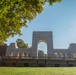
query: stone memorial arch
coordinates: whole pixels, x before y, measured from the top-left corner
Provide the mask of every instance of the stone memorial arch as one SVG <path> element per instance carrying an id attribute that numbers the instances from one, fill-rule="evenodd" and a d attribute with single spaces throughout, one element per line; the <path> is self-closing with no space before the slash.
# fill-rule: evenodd
<path id="1" fill-rule="evenodd" d="M 47 47 L 47 57 L 49 57 L 53 56 L 53 43 L 52 32 L 51 31 L 43 32 L 45 31 L 41 32 L 43 31 L 39 32 L 40 31 L 36 32 L 38 31 L 34 32 L 33 33 L 32 46 L 32 50 L 31 55 L 37 57 L 38 57 L 38 45 L 41 41 L 42 42 L 46 43 Z"/>
<path id="2" fill-rule="evenodd" d="M 76 45 L 75 43 L 71 43 L 68 48 L 69 49 L 57 49 L 53 48 L 53 36 L 51 31 L 34 31 L 33 33 L 32 42 L 32 46 L 29 48 L 18 48 L 16 43 L 12 43 L 7 47 L 6 54 L 4 58 L 3 60 L 2 58 L 4 65 L 14 66 L 12 65 L 17 66 L 28 66 L 32 67 L 31 66 L 35 67 L 39 66 L 43 67 L 41 66 L 48 66 L 46 67 L 54 66 L 58 67 L 59 66 L 76 66 Z M 38 57 L 38 46 L 40 42 L 44 42 L 47 46 L 47 57 L 49 58 L 45 59 L 47 58 L 43 58 L 43 59 Z M 10 62 L 8 61 L 11 60 Z"/>
<path id="3" fill-rule="evenodd" d="M 23 57 L 21 58 L 25 57 L 23 58 L 30 57 L 32 58 L 33 57 L 38 57 L 38 45 L 40 42 L 44 42 L 47 46 L 47 57 L 52 58 L 76 58 L 76 44 L 72 43 L 69 45 L 68 49 L 57 49 L 53 48 L 53 36 L 51 31 L 35 31 L 33 32 L 32 43 L 32 47 L 28 48 L 18 48 L 16 44 L 17 43 L 11 43 L 7 48 L 6 52 L 6 56 Z"/>

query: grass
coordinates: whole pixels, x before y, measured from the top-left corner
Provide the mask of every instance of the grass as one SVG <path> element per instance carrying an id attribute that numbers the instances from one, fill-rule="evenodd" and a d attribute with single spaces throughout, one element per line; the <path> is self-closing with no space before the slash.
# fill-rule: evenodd
<path id="1" fill-rule="evenodd" d="M 76 75 L 76 67 L 42 67 L 44 68 L 37 67 L 39 68 L 35 67 L 34 68 L 28 67 L 29 68 L 25 67 L 0 67 L 0 75 Z"/>

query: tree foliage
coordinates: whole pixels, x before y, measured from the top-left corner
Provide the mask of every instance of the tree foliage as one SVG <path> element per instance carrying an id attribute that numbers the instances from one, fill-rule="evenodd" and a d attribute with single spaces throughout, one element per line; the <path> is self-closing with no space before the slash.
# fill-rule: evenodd
<path id="1" fill-rule="evenodd" d="M 21 39 L 17 39 L 16 41 L 18 48 L 29 48 L 28 44 L 26 43 Z"/>
<path id="2" fill-rule="evenodd" d="M 44 52 L 42 50 L 38 50 L 38 58 L 44 58 Z"/>
<path id="3" fill-rule="evenodd" d="M 21 29 L 24 25 L 25 26 L 27 27 L 26 23 L 29 21 L 33 20 L 37 15 L 41 13 L 43 9 L 43 5 L 48 2 L 51 6 L 53 3 L 59 2 L 62 0 L 0 0 L 0 43 L 3 43 L 8 37 L 13 36 L 17 34 L 21 35 L 20 27 Z"/>

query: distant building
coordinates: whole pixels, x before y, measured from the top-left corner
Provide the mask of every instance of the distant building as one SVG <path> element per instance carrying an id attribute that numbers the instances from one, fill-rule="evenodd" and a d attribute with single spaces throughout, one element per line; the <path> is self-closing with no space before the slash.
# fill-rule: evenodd
<path id="1" fill-rule="evenodd" d="M 33 32 L 32 47 L 30 48 L 18 48 L 16 44 L 15 43 L 11 43 L 7 48 L 5 58 L 3 58 L 3 61 L 5 65 L 12 66 L 10 65 L 19 66 L 76 66 L 76 59 L 75 61 L 76 57 L 76 44 L 73 43 L 69 45 L 68 49 L 54 49 L 53 46 L 53 36 L 51 31 L 43 31 L 39 32 Z M 48 57 L 46 58 L 40 59 L 40 56 L 38 59 L 38 48 L 37 50 L 38 46 L 38 45 L 41 41 L 42 42 L 46 43 L 47 47 L 47 55 L 44 55 Z"/>

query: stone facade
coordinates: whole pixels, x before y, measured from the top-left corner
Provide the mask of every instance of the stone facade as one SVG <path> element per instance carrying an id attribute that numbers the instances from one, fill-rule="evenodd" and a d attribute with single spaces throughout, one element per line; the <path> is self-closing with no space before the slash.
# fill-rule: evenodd
<path id="1" fill-rule="evenodd" d="M 63 57 L 68 58 L 76 58 L 76 44 L 72 43 L 69 45 L 68 49 L 54 49 L 53 46 L 53 36 L 51 31 L 46 31 L 48 32 L 33 32 L 32 45 L 32 47 L 30 48 L 18 48 L 16 44 L 15 43 L 11 43 L 8 47 L 6 52 L 6 56 L 15 56 L 16 58 L 16 56 L 20 57 L 18 56 L 22 57 L 20 56 L 24 57 L 22 56 L 29 57 L 33 57 L 37 58 L 38 56 L 38 52 L 37 48 L 39 43 L 41 42 L 45 42 L 47 46 L 47 57 L 52 58 L 56 58 L 54 57 L 59 58 Z"/>
<path id="2" fill-rule="evenodd" d="M 18 48 L 16 44 L 15 43 L 11 43 L 7 48 L 5 57 L 3 58 L 3 62 L 4 66 L 6 63 L 7 67 L 8 65 L 11 66 L 11 65 L 14 66 L 12 65 L 17 66 L 34 66 L 32 67 L 37 66 L 35 67 L 40 66 L 49 66 L 47 67 L 54 66 L 76 66 L 76 59 L 75 61 L 76 57 L 76 44 L 72 43 L 69 45 L 68 49 L 54 49 L 53 46 L 53 36 L 51 31 L 47 31 L 45 32 L 43 31 L 39 32 L 35 31 L 34 33 L 33 31 L 32 43 L 32 47 L 30 48 Z M 39 58 L 38 60 L 38 49 L 37 51 L 38 45 L 40 42 L 45 42 L 47 46 L 47 58 L 41 59 Z M 8 57 L 10 58 L 7 58 Z"/>

